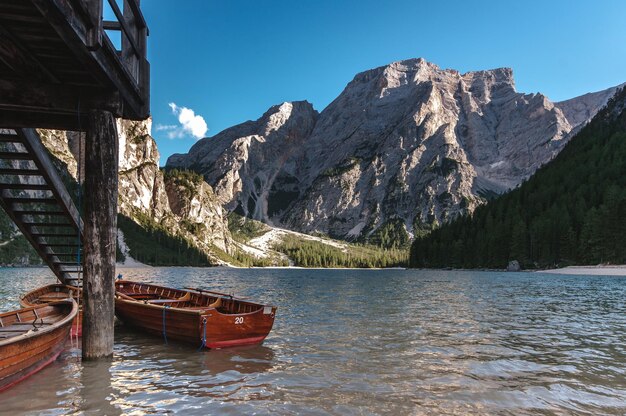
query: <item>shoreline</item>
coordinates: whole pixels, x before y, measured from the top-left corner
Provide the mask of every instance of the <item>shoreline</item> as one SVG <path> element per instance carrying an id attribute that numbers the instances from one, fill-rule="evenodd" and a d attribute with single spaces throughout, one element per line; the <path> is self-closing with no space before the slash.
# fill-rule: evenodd
<path id="1" fill-rule="evenodd" d="M 594 266 L 569 266 L 557 269 L 537 270 L 536 273 L 558 274 L 563 275 L 578 275 L 601 276 L 626 276 L 626 265 L 596 265 Z"/>
<path id="2" fill-rule="evenodd" d="M 584 266 L 569 266 L 562 268 L 537 270 L 529 269 L 521 270 L 518 272 L 507 272 L 506 269 L 463 269 L 441 268 L 415 268 L 415 269 L 399 267 L 379 268 L 353 268 L 333 267 L 329 268 L 317 267 L 285 266 L 249 267 L 241 267 L 225 264 L 223 265 L 202 267 L 208 269 L 218 268 L 237 269 L 255 269 L 259 270 L 263 269 L 276 270 L 359 270 L 364 271 L 371 270 L 375 271 L 388 270 L 407 270 L 458 271 L 490 272 L 499 273 L 540 273 L 561 275 L 602 276 L 622 276 L 626 277 L 626 265 L 606 265 Z M 116 263 L 116 269 L 149 269 L 154 267 L 175 268 L 179 268 L 198 267 L 196 266 L 152 266 L 137 262 L 133 264 Z M 0 268 L 47 268 L 47 265 L 0 265 Z"/>

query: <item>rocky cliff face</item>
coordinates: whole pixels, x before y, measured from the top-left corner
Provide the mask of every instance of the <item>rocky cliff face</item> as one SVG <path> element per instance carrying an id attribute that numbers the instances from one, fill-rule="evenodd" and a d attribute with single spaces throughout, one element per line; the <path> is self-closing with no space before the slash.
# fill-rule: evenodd
<path id="1" fill-rule="evenodd" d="M 200 141 L 193 146 L 188 155 L 173 155 L 168 160 L 168 166 L 193 170 L 202 174 L 215 191 L 219 200 L 229 210 L 236 210 L 243 215 L 270 223 L 276 208 L 269 203 L 277 201 L 272 194 L 272 187 L 277 181 L 277 174 L 295 169 L 294 163 L 307 137 L 311 134 L 318 115 L 309 102 L 282 103 L 284 104 L 270 108 L 258 121 L 244 123 L 224 131 L 210 139 Z M 284 183 L 280 191 L 288 189 L 290 183 Z"/>
<path id="2" fill-rule="evenodd" d="M 506 68 L 462 74 L 453 70 L 444 70 L 422 59 L 394 63 L 359 74 L 319 116 L 307 102 L 287 103 L 273 107 L 259 120 L 242 124 L 200 141 L 186 155 L 174 155 L 168 159 L 167 166 L 189 168 L 203 174 L 223 204 L 253 218 L 303 232 L 321 232 L 344 238 L 355 238 L 365 235 L 387 223 L 401 221 L 408 231 L 442 222 L 475 208 L 489 196 L 515 187 L 558 153 L 577 128 L 588 120 L 604 105 L 615 88 L 555 104 L 542 94 L 525 94 L 516 92 L 512 71 Z"/>
<path id="3" fill-rule="evenodd" d="M 118 119 L 117 124 L 119 140 L 119 186 L 118 209 L 120 213 L 137 221 L 147 218 L 166 227 L 173 235 L 180 234 L 209 254 L 213 245 L 226 252 L 230 252 L 234 246 L 228 229 L 226 214 L 209 185 L 203 182 L 184 187 L 177 175 L 169 175 L 166 179 L 159 168 L 160 155 L 156 143 L 151 135 L 151 120 L 137 122 Z M 38 130 L 43 142 L 55 159 L 61 174 L 77 179 L 79 153 L 82 148 L 79 142 L 84 139 L 79 133 L 49 130 Z M 82 171 L 84 163 L 80 165 Z"/>

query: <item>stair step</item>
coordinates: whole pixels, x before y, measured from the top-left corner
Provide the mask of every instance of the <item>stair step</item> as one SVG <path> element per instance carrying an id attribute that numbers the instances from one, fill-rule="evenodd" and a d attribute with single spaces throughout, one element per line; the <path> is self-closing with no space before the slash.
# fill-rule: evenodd
<path id="1" fill-rule="evenodd" d="M 61 227 L 66 228 L 71 227 L 71 228 L 75 227 L 75 225 L 70 223 L 64 223 L 44 222 L 23 222 L 24 225 L 29 226 L 51 227 Z"/>
<path id="2" fill-rule="evenodd" d="M 53 198 L 29 198 L 9 196 L 7 196 L 3 197 L 3 198 L 13 203 L 18 203 L 22 204 L 26 203 L 49 204 L 58 204 L 57 200 Z"/>
<path id="3" fill-rule="evenodd" d="M 36 169 L 21 169 L 0 168 L 0 175 L 9 175 L 32 176 L 42 176 L 42 172 Z"/>
<path id="4" fill-rule="evenodd" d="M 14 210 L 13 212 L 17 215 L 29 215 L 33 216 L 40 215 L 45 216 L 43 215 L 54 216 L 67 216 L 67 213 L 63 211 L 55 211 L 33 210 Z"/>
<path id="5" fill-rule="evenodd" d="M 11 183 L 0 183 L 0 189 L 21 190 L 51 190 L 50 186 L 46 184 L 33 184 Z"/>
<path id="6" fill-rule="evenodd" d="M 53 259 L 52 263 L 57 265 L 66 266 L 78 266 L 80 265 L 76 262 L 57 261 L 54 260 Z"/>
<path id="7" fill-rule="evenodd" d="M 33 156 L 29 153 L 25 152 L 0 152 L 0 159 L 9 160 L 33 160 Z"/>
<path id="8" fill-rule="evenodd" d="M 65 257 L 77 257 L 77 253 L 48 253 L 48 256 Z"/>
<path id="9" fill-rule="evenodd" d="M 8 142 L 19 143 L 23 143 L 22 139 L 17 135 L 15 134 L 0 134 L 0 142 Z"/>
<path id="10" fill-rule="evenodd" d="M 42 232 L 44 233 L 32 233 L 30 234 L 34 237 L 76 237 L 76 234 L 65 234 Z"/>

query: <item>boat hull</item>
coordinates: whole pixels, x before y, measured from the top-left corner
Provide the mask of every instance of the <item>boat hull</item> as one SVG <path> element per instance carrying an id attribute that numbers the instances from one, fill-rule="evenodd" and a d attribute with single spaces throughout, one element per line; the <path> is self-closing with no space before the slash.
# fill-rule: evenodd
<path id="1" fill-rule="evenodd" d="M 40 326 L 37 331 L 29 330 L 22 334 L 0 340 L 0 391 L 5 390 L 36 373 L 54 361 L 63 350 L 69 337 L 73 320 L 78 312 L 78 306 L 72 301 L 58 303 L 54 305 L 44 305 L 33 308 L 28 308 L 17 311 L 22 314 L 22 318 L 27 317 L 30 311 L 38 309 L 40 317 L 47 308 L 62 308 L 64 316 L 54 323 L 47 326 Z M 5 318 L 0 330 L 9 331 L 14 325 L 6 325 L 6 313 L 0 316 Z M 29 321 L 19 324 L 26 325 Z"/>
<path id="2" fill-rule="evenodd" d="M 78 297 L 81 289 L 61 284 L 51 284 L 36 289 L 23 295 L 20 299 L 20 305 L 23 307 L 32 307 L 59 300 L 66 298 L 69 298 L 69 291 L 76 291 L 72 298 L 80 305 L 81 303 Z M 71 333 L 72 337 L 82 337 L 82 323 L 83 321 L 82 308 L 79 307 L 79 312 L 74 320 L 72 324 Z"/>
<path id="3" fill-rule="evenodd" d="M 246 302 L 242 302 L 242 306 L 233 304 L 236 300 L 227 299 L 223 301 L 232 309 L 238 307 L 246 312 L 240 313 L 222 313 L 218 308 L 202 306 L 188 306 L 177 304 L 167 305 L 156 305 L 141 301 L 136 301 L 122 298 L 118 295 L 115 302 L 116 316 L 126 324 L 140 329 L 151 334 L 162 337 L 166 340 L 176 340 L 211 349 L 256 344 L 262 343 L 272 329 L 276 307 Z M 215 301 L 215 297 L 207 296 L 194 292 L 176 290 L 174 297 L 188 293 L 192 293 L 190 304 L 205 305 Z M 151 285 L 141 284 L 143 289 L 147 291 L 160 289 L 173 290 Z"/>

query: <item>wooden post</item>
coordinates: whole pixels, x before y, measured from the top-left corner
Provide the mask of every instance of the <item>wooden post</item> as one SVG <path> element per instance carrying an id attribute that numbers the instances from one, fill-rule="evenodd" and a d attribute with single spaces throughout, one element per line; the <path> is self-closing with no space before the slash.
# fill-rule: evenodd
<path id="1" fill-rule="evenodd" d="M 115 120 L 112 114 L 106 111 L 92 110 L 89 114 L 89 124 L 87 133 L 85 150 L 84 241 L 85 252 L 84 257 L 82 355 L 84 359 L 94 359 L 112 356 L 114 339 L 114 286 L 117 226 L 118 176 L 118 138 Z"/>

